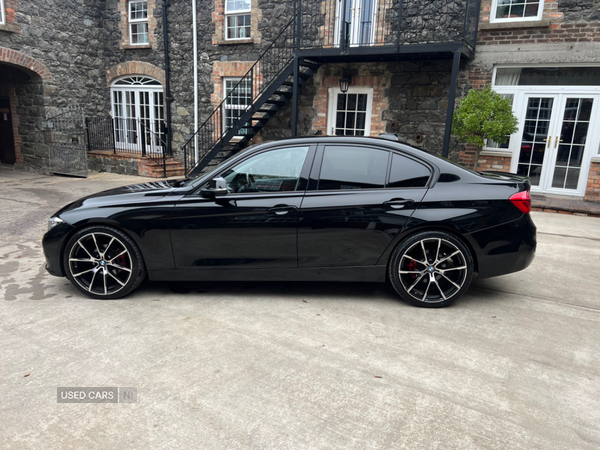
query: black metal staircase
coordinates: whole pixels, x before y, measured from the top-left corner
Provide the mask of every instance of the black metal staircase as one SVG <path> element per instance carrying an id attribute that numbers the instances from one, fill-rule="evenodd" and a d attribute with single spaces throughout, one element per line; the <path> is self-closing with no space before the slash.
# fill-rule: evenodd
<path id="1" fill-rule="evenodd" d="M 242 149 L 293 96 L 295 86 L 294 79 L 295 64 L 293 38 L 293 21 L 290 21 L 277 37 L 252 66 L 198 130 L 183 146 L 185 170 L 187 176 L 194 177 L 216 164 Z M 317 70 L 320 64 L 302 59 L 298 59 L 297 87 L 303 86 Z"/>

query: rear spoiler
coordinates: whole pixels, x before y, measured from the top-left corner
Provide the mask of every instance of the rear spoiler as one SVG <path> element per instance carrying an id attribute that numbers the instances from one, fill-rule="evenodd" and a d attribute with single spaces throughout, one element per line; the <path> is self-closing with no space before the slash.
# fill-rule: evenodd
<path id="1" fill-rule="evenodd" d="M 513 173 L 500 171 L 482 171 L 478 174 L 487 178 L 495 179 L 501 181 L 510 181 L 517 182 L 521 186 L 521 190 L 525 190 L 530 191 L 531 185 L 529 177 L 521 176 Z"/>

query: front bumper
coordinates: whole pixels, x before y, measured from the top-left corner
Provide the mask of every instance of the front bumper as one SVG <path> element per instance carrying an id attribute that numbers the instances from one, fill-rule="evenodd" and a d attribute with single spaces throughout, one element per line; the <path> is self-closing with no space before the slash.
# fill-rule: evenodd
<path id="1" fill-rule="evenodd" d="M 65 276 L 61 262 L 62 256 L 66 242 L 66 240 L 74 229 L 74 227 L 65 222 L 61 223 L 62 224 L 57 225 L 44 234 L 42 241 L 43 250 L 46 261 L 46 270 L 52 275 L 61 277 Z"/>

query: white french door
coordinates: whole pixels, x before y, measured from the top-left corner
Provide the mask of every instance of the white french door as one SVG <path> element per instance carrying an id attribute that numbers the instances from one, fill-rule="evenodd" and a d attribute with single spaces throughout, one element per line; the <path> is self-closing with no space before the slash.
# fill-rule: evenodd
<path id="1" fill-rule="evenodd" d="M 533 192 L 539 192 L 581 196 L 585 191 L 591 154 L 597 150 L 600 139 L 600 115 L 599 110 L 600 94 L 572 93 L 548 94 L 526 93 L 521 103 L 520 126 L 520 138 L 512 141 L 518 146 L 512 164 L 511 171 L 530 178 Z"/>
<path id="2" fill-rule="evenodd" d="M 113 89 L 113 116 L 115 124 L 115 146 L 120 149 L 134 151 L 141 151 L 144 144 L 146 152 L 154 153 L 162 151 L 164 136 L 163 92 L 156 90 L 144 90 L 133 88 L 119 89 Z"/>
<path id="3" fill-rule="evenodd" d="M 336 8 L 336 18 L 335 43 L 336 46 L 343 42 L 351 46 L 359 46 L 372 45 L 374 42 L 375 25 L 377 6 L 377 0 L 338 0 Z M 340 40 L 343 32 L 344 34 L 343 41 Z"/>

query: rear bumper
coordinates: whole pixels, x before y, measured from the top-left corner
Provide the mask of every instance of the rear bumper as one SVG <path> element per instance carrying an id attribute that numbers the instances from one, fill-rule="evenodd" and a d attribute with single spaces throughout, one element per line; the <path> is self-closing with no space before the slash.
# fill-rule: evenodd
<path id="1" fill-rule="evenodd" d="M 74 227 L 66 223 L 61 223 L 50 230 L 43 236 L 42 243 L 43 250 L 46 261 L 45 269 L 52 275 L 60 277 L 65 276 L 61 263 L 61 255 L 65 245 L 65 241 L 70 234 Z"/>
<path id="2" fill-rule="evenodd" d="M 473 246 L 476 250 L 478 265 L 478 274 L 480 279 L 503 275 L 519 271 L 528 267 L 534 259 L 537 244 L 536 237 L 536 228 L 529 214 L 523 214 L 520 218 L 514 221 L 488 229 L 473 233 L 469 237 Z"/>

